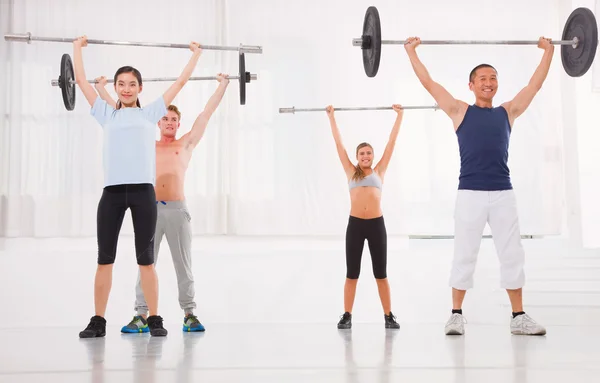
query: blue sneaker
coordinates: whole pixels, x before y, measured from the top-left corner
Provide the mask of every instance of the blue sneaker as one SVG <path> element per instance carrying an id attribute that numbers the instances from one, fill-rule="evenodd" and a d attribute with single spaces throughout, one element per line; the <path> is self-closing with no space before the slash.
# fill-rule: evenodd
<path id="1" fill-rule="evenodd" d="M 191 314 L 189 315 L 188 315 L 184 318 L 183 329 L 184 332 L 200 332 L 205 331 L 205 327 L 201 324 L 195 315 Z"/>
<path id="2" fill-rule="evenodd" d="M 150 330 L 147 321 L 141 316 L 134 316 L 131 322 L 122 328 L 121 331 L 123 333 L 148 333 Z"/>

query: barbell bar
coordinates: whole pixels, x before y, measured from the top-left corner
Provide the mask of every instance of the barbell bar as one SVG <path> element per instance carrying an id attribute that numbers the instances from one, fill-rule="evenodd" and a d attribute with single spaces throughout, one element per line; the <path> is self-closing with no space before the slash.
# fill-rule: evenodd
<path id="1" fill-rule="evenodd" d="M 393 110 L 393 107 L 389 106 L 378 106 L 376 107 L 334 107 L 334 112 L 341 111 L 360 111 L 383 110 Z M 279 114 L 288 113 L 293 114 L 297 112 L 326 112 L 327 108 L 304 108 L 287 107 L 283 108 L 279 108 Z M 401 109 L 406 110 L 417 110 L 432 109 L 436 110 L 440 109 L 438 105 L 434 105 L 432 106 L 402 106 Z"/>
<path id="2" fill-rule="evenodd" d="M 421 40 L 419 44 L 426 45 L 537 45 L 540 40 Z M 570 45 L 576 48 L 579 42 L 578 38 L 576 37 L 571 40 L 560 40 L 556 41 L 552 40 L 550 43 L 554 45 Z M 381 45 L 404 45 L 409 40 L 381 40 Z M 362 46 L 364 40 L 361 38 L 355 38 L 353 41 L 353 46 Z"/>
<path id="3" fill-rule="evenodd" d="M 584 75 L 590 68 L 594 60 L 598 44 L 598 31 L 596 18 L 591 10 L 584 7 L 575 9 L 569 16 L 563 29 L 561 39 L 551 40 L 552 44 L 561 46 L 561 57 L 564 70 L 570 77 L 579 77 Z M 375 6 L 369 6 L 366 11 L 363 23 L 363 32 L 361 38 L 354 38 L 352 42 L 353 46 L 359 46 L 362 50 L 363 65 L 367 77 L 375 77 L 378 71 L 381 57 L 381 45 L 404 45 L 407 40 L 381 40 L 381 23 L 378 10 Z M 539 40 L 422 40 L 420 44 L 427 45 L 537 45 Z"/>
<path id="4" fill-rule="evenodd" d="M 51 80 L 51 85 L 60 87 L 65 108 L 69 111 L 74 110 L 76 99 L 76 81 L 74 75 L 74 70 L 71 58 L 69 54 L 63 54 L 61 58 L 60 70 L 60 74 L 57 80 Z M 240 104 L 245 106 L 246 100 L 246 84 L 252 81 L 259 79 L 257 75 L 245 71 L 245 54 L 239 53 L 239 75 L 228 78 L 239 80 Z M 150 81 L 174 81 L 178 78 L 168 78 L 142 78 L 142 83 Z M 188 80 L 216 80 L 216 76 L 208 77 L 192 77 Z M 87 80 L 88 82 L 95 83 L 95 80 Z M 108 79 L 107 82 L 115 82 L 111 79 Z"/>
<path id="5" fill-rule="evenodd" d="M 148 42 L 118 41 L 112 40 L 88 39 L 86 43 L 91 44 L 111 45 L 128 46 L 150 47 L 171 48 L 178 48 L 189 49 L 189 44 L 166 43 Z M 6 41 L 15 42 L 25 42 L 29 44 L 34 41 L 72 43 L 77 38 L 46 37 L 32 36 L 30 32 L 19 34 L 12 33 L 3 35 Z M 201 44 L 200 48 L 205 50 L 239 51 L 240 53 L 261 54 L 263 53 L 262 46 L 243 45 L 237 46 L 229 46 L 207 45 Z"/>
<path id="6" fill-rule="evenodd" d="M 178 79 L 178 77 L 160 77 L 156 78 L 143 78 L 143 83 L 150 82 L 160 82 L 165 81 L 169 82 L 174 81 Z M 190 77 L 188 81 L 196 81 L 217 80 L 217 76 L 207 76 L 203 77 Z M 257 80 L 258 77 L 257 74 L 251 74 L 247 72 L 247 74 L 244 78 L 247 83 L 251 80 Z M 50 81 L 52 86 L 60 86 L 58 79 L 54 79 Z M 241 76 L 228 76 L 228 79 L 233 80 L 239 80 Z M 99 82 L 95 80 L 87 80 L 88 82 L 94 84 Z M 114 83 L 114 79 L 107 79 L 107 83 Z M 69 80 L 70 84 L 76 84 L 76 80 Z"/>

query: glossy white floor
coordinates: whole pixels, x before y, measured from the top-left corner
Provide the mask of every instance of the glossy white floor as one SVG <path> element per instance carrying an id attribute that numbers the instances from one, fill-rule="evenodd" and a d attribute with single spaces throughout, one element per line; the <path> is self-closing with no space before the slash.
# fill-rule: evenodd
<path id="1" fill-rule="evenodd" d="M 194 241 L 194 262 L 199 316 L 208 329 L 205 334 L 183 334 L 172 265 L 167 246 L 162 249 L 158 266 L 161 288 L 161 313 L 170 334 L 160 339 L 144 335 L 121 335 L 119 329 L 131 319 L 136 268 L 133 257 L 131 238 L 121 238 L 108 313 L 108 335 L 103 339 L 80 340 L 77 335 L 93 314 L 92 290 L 95 256 L 95 239 L 50 239 L 46 240 L 0 239 L 0 382 L 262 382 L 503 382 L 597 382 L 600 372 L 600 251 L 574 249 L 561 239 L 537 239 L 524 241 L 528 259 L 527 270 L 526 311 L 549 330 L 545 337 L 511 336 L 509 329 L 510 310 L 506 293 L 498 288 L 498 267 L 492 240 L 483 239 L 477 271 L 476 286 L 467 296 L 464 312 L 468 322 L 465 337 L 445 337 L 443 327 L 450 314 L 450 290 L 446 287 L 453 241 L 390 239 L 388 270 L 393 297 L 393 310 L 402 326 L 399 331 L 385 330 L 366 248 L 363 260 L 363 271 L 354 311 L 354 328 L 350 331 L 338 331 L 335 325 L 342 311 L 342 286 L 344 278 L 343 239 L 199 238 Z"/>

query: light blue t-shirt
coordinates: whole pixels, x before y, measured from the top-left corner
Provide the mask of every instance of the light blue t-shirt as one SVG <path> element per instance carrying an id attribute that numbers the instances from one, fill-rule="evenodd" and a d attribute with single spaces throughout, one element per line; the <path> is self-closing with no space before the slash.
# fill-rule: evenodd
<path id="1" fill-rule="evenodd" d="M 156 158 L 155 139 L 157 123 L 168 112 L 162 96 L 152 103 L 142 108 L 124 108 L 116 110 L 98 96 L 90 112 L 104 129 L 103 150 L 104 186 L 149 183 L 155 186 L 156 168 Z"/>

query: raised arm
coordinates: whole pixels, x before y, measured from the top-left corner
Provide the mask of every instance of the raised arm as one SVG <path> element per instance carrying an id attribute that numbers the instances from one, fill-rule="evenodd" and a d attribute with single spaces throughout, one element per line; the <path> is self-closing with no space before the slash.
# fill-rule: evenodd
<path id="1" fill-rule="evenodd" d="M 539 92 L 548 74 L 554 51 L 554 46 L 549 38 L 540 37 L 538 47 L 544 50 L 544 52 L 541 61 L 526 87 L 525 87 L 516 95 L 514 99 L 502 105 L 507 111 L 511 125 L 517 117 L 518 117 L 528 108 L 536 94 Z"/>
<path id="2" fill-rule="evenodd" d="M 170 105 L 174 99 L 184 86 L 187 82 L 191 76 L 197 64 L 199 58 L 202 52 L 200 48 L 198 43 L 192 42 L 190 45 L 190 49 L 193 53 L 193 54 L 188 63 L 178 78 L 167 90 L 163 95 L 165 105 Z"/>
<path id="3" fill-rule="evenodd" d="M 343 144 L 341 137 L 335 118 L 334 113 L 334 108 L 331 106 L 326 107 L 328 115 L 332 133 L 336 146 L 337 152 L 345 172 L 348 177 L 354 173 L 355 168 L 349 158 L 346 150 Z"/>
<path id="4" fill-rule="evenodd" d="M 74 46 L 73 62 L 74 70 L 74 74 L 76 82 L 79 87 L 90 105 L 93 106 L 98 96 L 92 85 L 87 81 L 84 69 L 82 55 L 82 48 L 87 46 L 87 36 L 83 36 L 78 38 L 73 42 Z"/>
<path id="5" fill-rule="evenodd" d="M 383 179 L 388 166 L 395 147 L 396 140 L 398 136 L 403 116 L 403 108 L 399 105 L 393 105 L 393 109 L 397 112 L 397 116 L 391 132 L 386 146 L 382 157 L 374 169 L 380 176 Z"/>
<path id="6" fill-rule="evenodd" d="M 414 71 L 420 82 L 435 100 L 437 104 L 453 121 L 462 120 L 468 104 L 454 98 L 443 86 L 433 80 L 424 65 L 420 60 L 416 52 L 416 48 L 420 43 L 420 39 L 417 37 L 412 37 L 407 39 L 405 46 L 405 49 L 407 53 Z"/>
<path id="7" fill-rule="evenodd" d="M 102 76 L 95 79 L 97 81 L 95 85 L 95 88 L 98 94 L 107 104 L 116 109 L 116 103 L 112 98 L 108 92 L 105 87 L 107 83 L 106 76 Z"/>
<path id="8" fill-rule="evenodd" d="M 186 133 L 181 139 L 185 141 L 185 148 L 194 148 L 199 142 L 203 136 L 209 121 L 209 120 L 219 105 L 229 84 L 229 80 L 228 75 L 224 75 L 220 73 L 217 76 L 217 80 L 220 84 L 205 106 L 204 110 L 199 114 L 194 123 L 190 132 Z"/>

